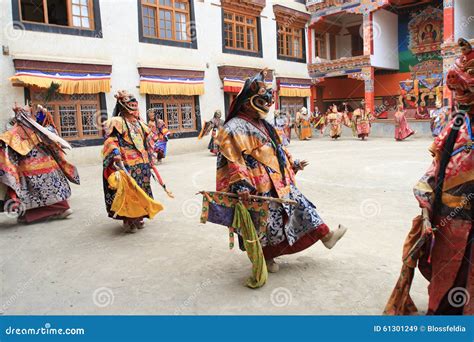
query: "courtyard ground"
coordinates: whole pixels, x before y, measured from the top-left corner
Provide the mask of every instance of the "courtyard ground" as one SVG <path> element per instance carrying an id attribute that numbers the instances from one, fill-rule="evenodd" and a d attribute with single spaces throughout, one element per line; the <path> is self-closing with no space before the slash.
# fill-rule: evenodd
<path id="1" fill-rule="evenodd" d="M 251 271 L 248 257 L 236 248 L 229 252 L 227 230 L 222 226 L 198 223 L 202 199 L 194 194 L 198 191 L 215 189 L 215 158 L 205 151 L 168 157 L 158 169 L 177 198 L 168 200 L 158 185 L 154 184 L 155 197 L 164 202 L 165 210 L 135 235 L 124 234 L 119 222 L 108 218 L 104 208 L 100 165 L 79 165 L 82 185 L 73 187 L 71 205 L 75 212 L 68 220 L 18 226 L 15 219 L 2 215 L 0 219 L 0 257 L 1 283 L 0 314 L 99 314 L 312 314 L 381 314 L 400 272 L 402 244 L 413 219 L 420 211 L 412 194 L 413 186 L 429 166 L 428 139 L 416 139 L 398 143 L 390 139 L 376 138 L 363 142 L 348 137 L 336 142 L 321 137 L 308 142 L 294 141 L 290 148 L 295 157 L 310 160 L 310 165 L 297 178 L 298 184 L 304 194 L 315 203 L 321 216 L 331 228 L 341 223 L 349 227 L 348 233 L 333 250 L 327 250 L 319 243 L 299 254 L 279 258 L 280 273 L 270 275 L 267 284 L 258 290 L 247 289 L 243 284 Z M 412 296 L 420 310 L 427 310 L 427 282 L 417 272 L 412 289 Z"/>

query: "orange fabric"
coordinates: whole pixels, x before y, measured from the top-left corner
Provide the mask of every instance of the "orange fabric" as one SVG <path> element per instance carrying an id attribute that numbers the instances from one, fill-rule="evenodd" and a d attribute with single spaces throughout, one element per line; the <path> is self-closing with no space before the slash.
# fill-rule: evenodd
<path id="1" fill-rule="evenodd" d="M 406 238 L 404 243 L 402 256 L 403 264 L 398 281 L 388 301 L 384 310 L 384 314 L 389 315 L 409 315 L 417 313 L 417 308 L 410 296 L 410 290 L 414 274 L 414 270 L 417 264 L 419 256 L 419 252 L 412 254 L 411 253 L 417 242 L 421 237 L 423 233 L 423 219 L 421 215 L 414 218 L 412 223 L 412 227 Z"/>
<path id="2" fill-rule="evenodd" d="M 13 149 L 18 153 L 24 156 L 28 154 L 35 146 L 41 142 L 37 135 L 30 129 L 20 125 L 15 124 L 13 128 L 0 134 L 0 140 Z"/>

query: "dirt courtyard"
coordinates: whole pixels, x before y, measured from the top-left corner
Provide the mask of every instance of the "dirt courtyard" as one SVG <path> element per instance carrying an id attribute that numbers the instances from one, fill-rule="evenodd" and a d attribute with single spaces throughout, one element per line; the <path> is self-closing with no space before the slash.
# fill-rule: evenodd
<path id="1" fill-rule="evenodd" d="M 212 190 L 215 186 L 215 158 L 204 150 L 198 153 L 169 156 L 159 169 L 168 186 L 177 195 L 175 199 L 166 198 L 159 186 L 154 184 L 154 196 L 164 203 L 165 209 L 144 230 L 132 235 L 123 233 L 120 223 L 107 217 L 103 201 L 101 165 L 78 165 L 82 184 L 74 187 L 70 203 L 74 213 L 68 220 L 18 226 L 15 219 L 2 214 L 0 221 L 0 257 L 1 283 L 0 314 L 92 315 L 113 314 L 133 315 L 142 314 L 258 314 L 305 314 L 326 315 L 381 314 L 400 272 L 402 244 L 413 219 L 420 211 L 412 193 L 413 186 L 430 165 L 429 139 L 416 139 L 398 143 L 391 139 L 375 138 L 363 142 L 347 137 L 335 142 L 321 137 L 308 142 L 293 141 L 290 150 L 296 158 L 307 159 L 311 164 L 297 176 L 298 185 L 304 194 L 315 203 L 321 216 L 331 228 L 341 223 L 349 227 L 348 233 L 333 250 L 326 250 L 320 242 L 300 254 L 278 258 L 280 273 L 270 275 L 267 283 L 262 289 L 250 290 L 243 285 L 251 270 L 251 265 L 246 255 L 236 248 L 229 252 L 227 230 L 222 226 L 198 223 L 202 199 L 194 194 L 200 190 Z M 412 297 L 420 310 L 427 310 L 427 284 L 417 272 L 412 290 Z"/>

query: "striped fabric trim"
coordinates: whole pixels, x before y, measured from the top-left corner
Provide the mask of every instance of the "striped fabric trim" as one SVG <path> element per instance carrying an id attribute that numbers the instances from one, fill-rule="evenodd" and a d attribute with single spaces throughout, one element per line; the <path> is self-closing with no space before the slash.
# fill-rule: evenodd
<path id="1" fill-rule="evenodd" d="M 82 74 L 76 73 L 63 73 L 45 72 L 34 70 L 19 70 L 21 71 L 16 71 L 15 76 L 30 76 L 48 78 L 52 79 L 65 80 L 74 80 L 78 81 L 83 80 L 91 80 L 108 79 L 112 78 L 110 74 L 94 74 L 86 73 Z"/>

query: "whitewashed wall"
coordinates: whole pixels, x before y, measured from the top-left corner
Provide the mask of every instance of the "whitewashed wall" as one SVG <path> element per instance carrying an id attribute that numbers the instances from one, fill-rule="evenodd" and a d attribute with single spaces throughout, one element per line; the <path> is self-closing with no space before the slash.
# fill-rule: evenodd
<path id="1" fill-rule="evenodd" d="M 269 67 L 275 71 L 276 76 L 303 78 L 309 78 L 306 64 L 277 60 L 276 43 L 276 27 L 273 10 L 273 4 L 279 4 L 305 12 L 305 5 L 289 0 L 285 1 L 268 1 L 261 15 L 263 50 L 263 58 L 248 57 L 222 53 L 221 10 L 219 0 L 194 0 L 198 50 L 140 43 L 138 37 L 138 12 L 136 0 L 100 0 L 100 7 L 103 38 L 93 38 L 59 34 L 17 30 L 12 30 L 12 12 L 10 0 L 0 0 L 0 18 L 1 28 L 0 45 L 9 47 L 9 55 L 0 59 L 1 78 L 0 83 L 0 103 L 1 109 L 0 120 L 3 124 L 11 114 L 9 109 L 15 101 L 23 104 L 24 98 L 23 88 L 12 87 L 7 77 L 14 75 L 13 58 L 18 58 L 80 63 L 112 64 L 112 88 L 110 93 L 106 94 L 107 108 L 110 114 L 115 103 L 113 95 L 117 90 L 127 89 L 135 94 L 140 102 L 140 109 L 143 116 L 146 110 L 145 96 L 139 95 L 138 88 L 139 82 L 137 66 L 205 70 L 205 94 L 200 97 L 201 111 L 204 119 L 209 119 L 216 108 L 224 109 L 224 100 L 221 81 L 219 79 L 217 65 L 233 65 L 258 68 Z"/>
<path id="2" fill-rule="evenodd" d="M 387 69 L 398 70 L 399 66 L 398 37 L 398 15 L 382 9 L 373 13 L 373 29 L 374 53 L 371 58 L 372 66 Z"/>
<path id="3" fill-rule="evenodd" d="M 454 3 L 454 18 L 455 24 L 454 31 L 456 40 L 460 38 L 470 39 L 470 38 L 474 37 L 474 0 L 455 0 Z"/>

